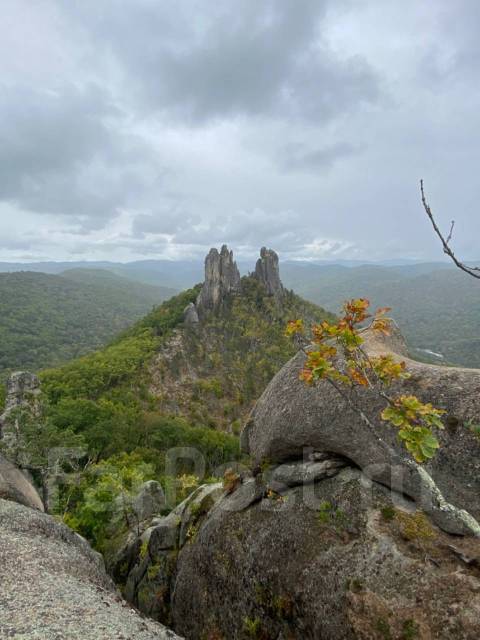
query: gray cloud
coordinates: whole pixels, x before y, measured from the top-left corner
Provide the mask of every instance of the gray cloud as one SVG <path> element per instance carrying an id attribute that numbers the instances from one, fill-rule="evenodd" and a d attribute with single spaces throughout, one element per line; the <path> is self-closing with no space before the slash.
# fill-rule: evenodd
<path id="1" fill-rule="evenodd" d="M 147 179 L 155 165 L 151 150 L 141 139 L 131 134 L 121 132 L 114 126 L 121 116 L 120 110 L 110 102 L 109 95 L 95 84 L 88 84 L 80 90 L 72 84 L 63 84 L 52 89 L 35 89 L 22 86 L 0 88 L 0 164 L 2 168 L 0 184 L 0 198 L 17 204 L 27 210 L 76 218 L 83 227 L 98 227 L 116 215 L 119 207 L 126 206 L 147 186 Z"/>
<path id="2" fill-rule="evenodd" d="M 322 34 L 322 23 L 329 0 L 284 0 L 280 3 L 273 0 L 234 0 L 206 5 L 183 0 L 176 2 L 174 11 L 154 2 L 142 0 L 128 5 L 119 13 L 117 3 L 104 2 L 100 18 L 89 1 L 76 8 L 84 21 L 114 52 L 133 89 L 131 98 L 143 101 L 141 105 L 188 122 L 202 123 L 210 119 L 240 116 L 259 116 L 308 119 L 319 122 L 330 119 L 333 115 L 356 108 L 360 102 L 371 102 L 379 99 L 379 89 L 376 75 L 366 61 L 355 55 L 342 60 L 329 49 Z"/>
<path id="3" fill-rule="evenodd" d="M 227 0 L 220 2 L 125 0 L 121 6 L 113 0 L 79 2 L 3 0 L 0 37 L 0 260 L 25 255 L 41 257 L 87 257 L 121 259 L 199 255 L 214 244 L 231 243 L 240 255 L 251 256 L 265 243 L 292 257 L 354 256 L 367 259 L 401 256 L 424 258 L 441 257 L 418 201 L 418 179 L 425 178 L 430 198 L 442 226 L 457 217 L 456 250 L 467 258 L 477 258 L 480 224 L 476 205 L 480 196 L 476 173 L 480 152 L 478 67 L 480 10 L 475 0 L 439 0 L 435 3 L 334 0 Z"/>
<path id="4" fill-rule="evenodd" d="M 317 171 L 323 169 L 327 169 L 333 166 L 337 160 L 348 157 L 353 154 L 358 153 L 360 149 L 346 142 L 336 142 L 336 143 L 312 150 L 308 146 L 301 143 L 291 143 L 282 148 L 278 154 L 278 160 L 280 168 L 287 172 L 292 171 Z"/>

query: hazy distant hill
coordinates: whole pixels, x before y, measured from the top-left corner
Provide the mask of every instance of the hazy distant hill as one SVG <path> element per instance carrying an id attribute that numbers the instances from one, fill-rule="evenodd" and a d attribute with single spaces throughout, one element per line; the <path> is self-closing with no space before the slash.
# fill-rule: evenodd
<path id="1" fill-rule="evenodd" d="M 153 286 L 169 287 L 176 291 L 184 289 L 203 280 L 203 260 L 187 260 L 183 261 L 161 260 L 144 260 L 125 263 L 98 261 L 56 262 L 52 261 L 46 262 L 18 263 L 0 262 L 0 272 L 7 272 L 28 271 L 52 274 L 60 274 L 70 269 L 81 270 L 108 271 L 125 278 Z"/>
<path id="2" fill-rule="evenodd" d="M 282 270 L 284 282 L 306 298 L 336 313 L 344 300 L 356 296 L 367 296 L 374 306 L 389 306 L 393 308 L 392 314 L 400 326 L 410 346 L 443 354 L 445 361 L 465 366 L 480 367 L 480 283 L 453 267 L 441 264 L 424 264 L 390 267 L 368 265 L 352 268 L 337 266 L 301 265 L 284 265 Z M 432 356 L 425 351 L 416 352 L 429 360 Z"/>
<path id="3" fill-rule="evenodd" d="M 62 363 L 71 358 L 81 355 L 101 346 L 176 291 L 163 287 L 154 287 L 127 280 L 107 271 L 88 269 L 72 269 L 60 275 L 29 272 L 0 273 L 0 372 L 11 369 L 37 369 Z"/>
<path id="4" fill-rule="evenodd" d="M 287 261 L 280 263 L 284 284 L 306 298 L 332 311 L 337 311 L 344 299 L 356 296 L 368 296 L 374 304 L 391 306 L 397 319 L 411 346 L 443 354 L 445 361 L 470 366 L 480 367 L 480 283 L 454 268 L 449 262 L 421 263 L 402 261 L 363 265 L 353 261 L 344 261 L 337 264 Z M 0 271 L 17 271 L 21 269 L 41 270 L 58 274 L 72 268 L 75 275 L 66 275 L 71 279 L 85 279 L 87 272 L 102 273 L 105 279 L 107 271 L 139 283 L 182 289 L 192 286 L 203 279 L 203 260 L 145 260 L 127 263 L 97 262 L 56 263 L 56 262 L 23 264 L 17 263 L 0 263 Z M 240 272 L 247 273 L 249 265 L 239 261 Z M 416 355 L 430 360 L 428 352 L 420 351 Z M 431 356 L 436 362 L 442 360 Z"/>

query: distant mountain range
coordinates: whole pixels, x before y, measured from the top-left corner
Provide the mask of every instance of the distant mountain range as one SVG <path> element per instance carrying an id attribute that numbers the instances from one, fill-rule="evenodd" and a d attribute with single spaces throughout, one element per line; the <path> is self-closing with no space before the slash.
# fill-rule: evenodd
<path id="1" fill-rule="evenodd" d="M 459 271 L 448 262 L 424 263 L 406 260 L 364 264 L 357 261 L 319 262 L 286 261 L 281 263 L 281 271 L 284 284 L 307 299 L 337 313 L 344 299 L 361 296 L 368 297 L 374 305 L 392 307 L 394 316 L 407 339 L 414 355 L 423 359 L 476 367 L 480 367 L 480 282 Z M 127 263 L 99 262 L 40 262 L 27 264 L 15 263 L 0 263 L 0 272 L 26 270 L 56 274 L 73 268 L 77 278 L 86 271 L 101 269 L 103 274 L 110 272 L 130 283 L 126 290 L 131 293 L 131 281 L 154 286 L 162 286 L 181 291 L 203 280 L 203 262 L 199 260 L 170 261 L 166 260 L 146 260 Z M 253 269 L 253 265 L 242 259 L 239 263 L 240 271 L 245 274 Z"/>
<path id="2" fill-rule="evenodd" d="M 104 261 L 46 262 L 17 263 L 13 262 L 0 262 L 0 272 L 32 271 L 53 274 L 60 274 L 66 270 L 77 269 L 98 269 L 110 271 L 120 276 L 148 284 L 166 286 L 181 290 L 195 285 L 203 280 L 204 260 L 174 260 L 150 260 L 134 261 L 125 263 Z M 357 260 L 317 261 L 282 261 L 282 275 L 286 269 L 299 273 L 312 271 L 313 274 L 317 268 L 341 267 L 362 267 L 367 264 L 372 266 L 424 268 L 430 270 L 434 268 L 450 268 L 450 263 L 446 262 L 430 263 L 420 263 L 410 260 L 390 260 L 372 263 Z M 243 260 L 236 260 L 240 271 L 244 276 L 253 269 L 254 261 Z"/>
<path id="3" fill-rule="evenodd" d="M 310 265 L 283 265 L 282 274 L 285 284 L 306 298 L 334 312 L 338 312 L 344 300 L 360 296 L 369 298 L 373 306 L 391 306 L 391 314 L 397 322 L 408 342 L 413 356 L 430 361 L 450 363 L 471 367 L 480 367 L 480 282 L 447 264 L 421 263 L 409 265 L 390 267 L 375 265 L 367 265 L 351 268 L 335 265 L 328 266 Z"/>
<path id="4" fill-rule="evenodd" d="M 121 277 L 150 285 L 157 286 L 169 287 L 177 291 L 187 288 L 203 280 L 203 261 L 146 260 L 127 263 L 120 263 L 103 261 L 53 262 L 12 263 L 6 262 L 0 262 L 0 272 L 8 272 L 27 271 L 51 274 L 60 274 L 67 270 L 76 269 L 99 270 L 111 272 Z"/>
<path id="5" fill-rule="evenodd" d="M 177 292 L 167 287 L 148 285 L 123 278 L 107 270 L 83 269 L 70 269 L 57 275 L 29 271 L 8 273 L 0 273 L 0 375 L 12 369 L 27 369 L 36 370 L 42 367 L 56 365 L 100 347 L 164 300 Z"/>

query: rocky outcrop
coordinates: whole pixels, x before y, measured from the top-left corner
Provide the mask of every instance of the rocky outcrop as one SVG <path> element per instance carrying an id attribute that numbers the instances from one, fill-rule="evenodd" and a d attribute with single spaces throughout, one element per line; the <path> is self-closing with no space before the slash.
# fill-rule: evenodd
<path id="1" fill-rule="evenodd" d="M 37 376 L 29 372 L 20 371 L 12 373 L 9 377 L 7 383 L 7 392 L 4 411 L 0 416 L 0 438 L 1 436 L 9 415 L 14 409 L 21 407 L 26 407 L 34 413 L 38 410 L 39 397 L 40 393 L 40 382 Z"/>
<path id="2" fill-rule="evenodd" d="M 132 505 L 135 516 L 140 523 L 159 515 L 166 506 L 166 499 L 161 483 L 151 480 L 144 483 L 135 497 Z"/>
<path id="3" fill-rule="evenodd" d="M 129 550 L 130 564 L 122 576 L 122 581 L 126 582 L 125 595 L 129 601 L 133 603 L 144 613 L 168 624 L 170 620 L 170 604 L 176 570 L 176 563 L 178 552 L 188 541 L 194 539 L 205 516 L 222 493 L 222 484 L 204 485 L 198 489 L 166 517 L 154 519 L 138 540 L 133 540 Z M 112 568 L 117 576 L 121 571 L 121 566 Z"/>
<path id="4" fill-rule="evenodd" d="M 155 524 L 144 538 L 144 550 L 128 580 L 127 594 L 145 613 L 170 622 L 175 630 L 190 640 L 259 638 L 266 639 L 382 640 L 386 638 L 449 639 L 477 640 L 480 605 L 480 541 L 474 538 L 455 538 L 441 531 L 421 512 L 415 510 L 415 503 L 388 491 L 339 458 L 313 452 L 310 460 L 293 461 L 239 481 L 219 496 L 220 489 L 200 488 L 195 497 L 179 506 L 175 512 Z"/>
<path id="5" fill-rule="evenodd" d="M 279 261 L 278 256 L 275 251 L 263 247 L 260 253 L 260 257 L 257 261 L 254 274 L 255 278 L 261 282 L 269 294 L 279 299 L 282 295 L 284 290 L 280 279 L 279 270 Z"/>
<path id="6" fill-rule="evenodd" d="M 480 554 L 480 543 L 471 539 L 459 543 L 431 525 L 422 514 L 409 511 L 412 505 L 393 506 L 379 484 L 369 485 L 359 470 L 346 469 L 335 477 L 317 482 L 306 492 L 306 486 L 292 488 L 282 494 L 269 494 L 243 511 L 229 509 L 236 494 L 226 498 L 213 509 L 192 543 L 186 545 L 179 555 L 172 604 L 173 627 L 192 640 L 209 637 L 236 639 L 245 637 L 336 640 L 347 639 L 364 640 L 413 637 L 419 639 L 476 638 L 478 634 L 478 613 L 480 605 L 480 580 L 478 568 L 459 559 L 460 554 L 473 561 Z M 456 555 L 447 545 L 458 545 Z M 194 617 L 187 614 L 192 610 L 198 612 Z"/>
<path id="7" fill-rule="evenodd" d="M 44 511 L 44 506 L 40 497 L 36 490 L 24 474 L 16 467 L 0 454 L 0 499 L 12 501 L 40 511 Z"/>
<path id="8" fill-rule="evenodd" d="M 233 252 L 228 250 L 227 246 L 223 245 L 220 252 L 215 248 L 211 249 L 205 260 L 205 280 L 197 300 L 196 306 L 200 316 L 209 311 L 215 311 L 220 307 L 226 296 L 232 293 L 239 292 L 240 288 L 240 275 L 236 263 L 233 259 Z"/>
<path id="9" fill-rule="evenodd" d="M 192 327 L 196 326 L 199 322 L 199 318 L 198 313 L 196 307 L 194 303 L 189 303 L 185 308 L 183 314 L 183 320 L 186 325 Z"/>
<path id="10" fill-rule="evenodd" d="M 480 371 L 423 364 L 405 357 L 406 347 L 400 335 L 395 333 L 389 338 L 381 339 L 375 335 L 366 335 L 366 349 L 371 354 L 392 353 L 396 359 L 404 359 L 411 377 L 399 384 L 395 391 L 417 395 L 420 399 L 446 411 L 446 429 L 438 433 L 441 444 L 441 450 L 430 463 L 422 467 L 412 462 L 405 454 L 397 438 L 396 430 L 380 423 L 381 439 L 369 430 L 356 413 L 328 383 L 322 382 L 316 387 L 309 387 L 299 380 L 299 373 L 305 360 L 304 352 L 298 353 L 273 379 L 259 400 L 242 434 L 242 446 L 253 458 L 256 463 L 266 460 L 277 463 L 302 456 L 304 448 L 312 447 L 316 450 L 334 452 L 352 461 L 375 481 L 404 493 L 414 499 L 444 530 L 457 534 L 480 534 L 480 528 L 470 515 L 480 520 L 480 440 L 469 428 L 469 424 L 478 422 L 480 415 Z M 383 400 L 366 388 L 356 395 L 356 403 L 367 415 L 378 416 L 384 405 Z"/>
<path id="11" fill-rule="evenodd" d="M 19 436 L 18 427 L 11 413 L 20 408 L 25 408 L 34 415 L 39 411 L 40 382 L 37 376 L 28 372 L 15 372 L 8 377 L 4 412 L 0 416 L 0 437 L 3 441 L 5 451 L 9 452 L 15 445 Z M 25 474 L 2 455 L 0 453 L 0 499 L 13 501 L 39 511 L 44 511 L 44 506 L 38 493 Z"/>
<path id="12" fill-rule="evenodd" d="M 124 638 L 135 638 L 139 640 L 165 640 L 179 638 L 175 634 L 157 623 L 147 620 L 131 608 L 119 595 L 105 571 L 100 556 L 91 549 L 87 542 L 51 517 L 13 503 L 0 500 L 0 598 L 2 614 L 0 618 L 0 638 L 36 638 L 43 640 L 78 638 L 85 640 L 106 640 Z"/>
<path id="13" fill-rule="evenodd" d="M 480 529 L 475 519 L 480 517 L 480 444 L 468 424 L 478 423 L 480 371 L 434 367 L 409 360 L 402 335 L 395 331 L 387 340 L 367 333 L 365 347 L 372 356 L 389 352 L 406 361 L 411 377 L 393 390 L 415 395 L 447 410 L 441 450 L 429 465 L 416 465 L 400 447 L 395 430 L 379 423 L 382 438 L 367 428 L 336 391 L 324 384 L 312 389 L 297 379 L 305 357 L 300 352 L 277 374 L 259 400 L 242 434 L 242 446 L 252 457 L 252 474 L 227 473 L 224 492 L 204 487 L 165 518 L 153 521 L 136 545 L 136 557 L 128 569 L 126 596 L 145 613 L 167 623 L 190 640 L 261 638 L 265 640 L 295 639 L 353 640 L 477 638 L 480 601 Z M 367 415 L 378 415 L 384 404 L 369 390 L 360 392 L 355 401 Z"/>

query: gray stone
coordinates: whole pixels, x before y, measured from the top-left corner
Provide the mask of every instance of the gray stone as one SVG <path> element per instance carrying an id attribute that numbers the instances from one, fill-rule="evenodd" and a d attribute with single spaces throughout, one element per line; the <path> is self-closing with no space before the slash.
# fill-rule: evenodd
<path id="1" fill-rule="evenodd" d="M 205 280 L 202 288 L 198 296 L 196 306 L 199 314 L 217 310 L 225 299 L 229 294 L 239 292 L 240 288 L 240 275 L 236 263 L 233 259 L 233 252 L 228 250 L 227 246 L 223 245 L 220 252 L 215 248 L 211 249 L 205 260 Z"/>
<path id="2" fill-rule="evenodd" d="M 260 257 L 257 262 L 254 275 L 263 285 L 267 291 L 267 293 L 278 298 L 282 296 L 284 290 L 280 279 L 279 270 L 279 261 L 278 256 L 275 251 L 263 247 L 260 253 Z"/>
<path id="3" fill-rule="evenodd" d="M 478 639 L 478 612 L 480 608 L 480 579 L 476 568 L 460 559 L 479 557 L 480 542 L 474 538 L 454 538 L 433 526 L 424 515 L 414 511 L 414 502 L 407 505 L 400 495 L 392 496 L 380 485 L 368 481 L 358 469 L 350 468 L 314 484 L 306 500 L 304 487 L 290 488 L 280 500 L 274 496 L 268 500 L 273 507 L 266 509 L 266 500 L 254 503 L 244 511 L 216 505 L 202 525 L 194 540 L 181 549 L 176 566 L 170 613 L 173 628 L 191 640 L 209 638 L 246 638 L 251 627 L 259 638 L 288 638 L 292 640 L 371 640 L 389 637 L 396 638 L 414 637 L 423 640 L 428 638 L 474 640 Z M 459 542 L 461 552 L 452 553 L 447 546 Z M 236 492 L 221 500 L 234 502 Z"/>
<path id="4" fill-rule="evenodd" d="M 181 521 L 178 544 L 180 548 L 186 543 L 189 538 L 195 534 L 202 516 L 208 513 L 223 493 L 223 488 L 221 483 L 202 485 L 184 502 L 181 517 Z"/>
<path id="5" fill-rule="evenodd" d="M 423 364 L 405 357 L 405 343 L 397 331 L 389 338 L 381 338 L 376 334 L 365 335 L 365 347 L 371 355 L 390 353 L 397 359 L 404 359 L 411 377 L 395 386 L 393 392 L 417 395 L 420 399 L 446 411 L 446 430 L 437 432 L 442 448 L 429 464 L 421 467 L 409 458 L 397 438 L 397 430 L 378 420 L 385 403 L 375 392 L 362 388 L 355 396 L 355 404 L 378 425 L 378 435 L 370 430 L 351 407 L 328 382 L 322 381 L 315 387 L 309 387 L 298 379 L 305 360 L 305 354 L 300 352 L 275 376 L 257 403 L 241 436 L 242 446 L 258 465 L 264 460 L 276 463 L 302 457 L 305 448 L 336 453 L 352 461 L 376 481 L 403 492 L 414 499 L 444 529 L 457 534 L 480 533 L 480 528 L 467 511 L 475 518 L 480 518 L 480 441 L 468 427 L 469 422 L 478 422 L 480 414 L 480 371 Z"/>
<path id="6" fill-rule="evenodd" d="M 223 493 L 222 483 L 202 485 L 164 518 L 152 520 L 153 525 L 145 531 L 136 545 L 137 557 L 130 570 L 126 581 L 125 596 L 144 613 L 167 624 L 170 619 L 169 605 L 176 572 L 176 563 L 178 552 L 183 546 L 193 541 L 202 522 L 209 516 L 209 512 L 218 504 Z"/>
<path id="7" fill-rule="evenodd" d="M 85 640 L 114 640 L 132 638 L 140 640 L 173 640 L 179 637 L 158 623 L 144 618 L 122 599 L 105 571 L 101 557 L 90 548 L 87 542 L 50 516 L 26 508 L 20 505 L 0 500 L 0 599 L 1 605 L 0 638 L 36 638 L 44 640 L 81 638 Z"/>
<path id="8" fill-rule="evenodd" d="M 185 308 L 183 314 L 183 320 L 186 326 L 196 326 L 199 322 L 199 318 L 198 313 L 196 307 L 194 303 L 189 303 Z"/>
<path id="9" fill-rule="evenodd" d="M 140 489 L 138 494 L 133 501 L 133 509 L 140 523 L 151 518 L 156 515 L 159 515 L 165 507 L 166 503 L 165 495 L 162 487 L 159 482 L 152 480 L 144 483 Z"/>
<path id="10" fill-rule="evenodd" d="M 172 513 L 160 520 L 160 522 L 150 529 L 148 547 L 150 555 L 153 557 L 157 556 L 160 551 L 163 551 L 173 549 L 178 545 L 180 528 L 182 520 L 178 513 Z"/>
<path id="11" fill-rule="evenodd" d="M 289 463 L 276 467 L 268 484 L 277 490 L 283 486 L 290 487 L 312 483 L 337 474 L 337 473 L 348 464 L 343 458 L 333 457 L 322 461 L 313 461 Z"/>
<path id="12" fill-rule="evenodd" d="M 44 511 L 44 506 L 40 497 L 35 488 L 21 471 L 0 454 L 0 499 L 12 501 L 37 510 Z"/>

